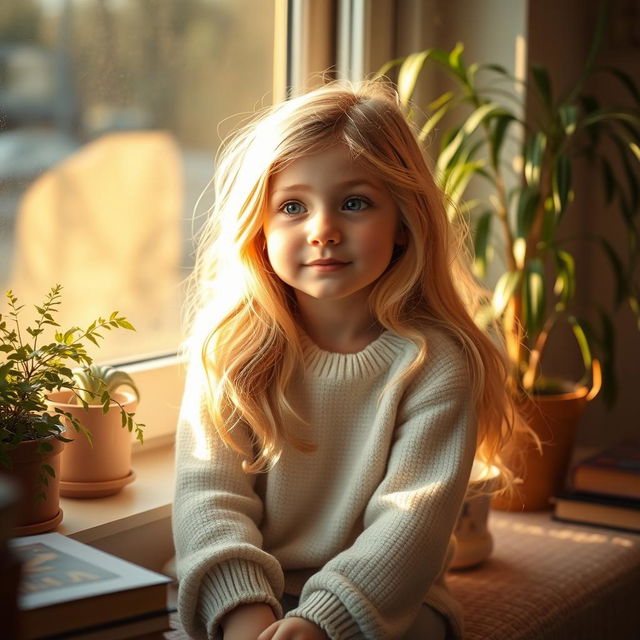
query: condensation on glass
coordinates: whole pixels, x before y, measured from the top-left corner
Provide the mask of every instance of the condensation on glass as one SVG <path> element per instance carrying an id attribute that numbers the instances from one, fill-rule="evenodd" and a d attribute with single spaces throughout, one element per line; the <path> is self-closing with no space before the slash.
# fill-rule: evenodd
<path id="1" fill-rule="evenodd" d="M 138 328 L 136 334 L 120 331 L 106 337 L 99 358 L 112 360 L 175 350 L 179 341 L 184 282 L 193 264 L 193 236 L 212 201 L 208 191 L 196 206 L 213 173 L 215 152 L 221 140 L 247 114 L 272 102 L 274 3 L 258 0 L 3 0 L 0 15 L 0 285 L 3 292 L 10 287 L 25 304 L 38 303 L 50 287 L 58 282 L 65 287 L 60 320 L 64 326 L 82 325 L 118 309 Z"/>

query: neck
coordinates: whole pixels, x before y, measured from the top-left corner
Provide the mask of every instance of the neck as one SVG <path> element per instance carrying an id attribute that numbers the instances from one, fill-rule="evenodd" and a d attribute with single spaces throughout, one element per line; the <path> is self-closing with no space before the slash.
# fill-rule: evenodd
<path id="1" fill-rule="evenodd" d="M 316 345 L 323 350 L 339 353 L 357 353 L 380 336 L 383 330 L 370 311 L 368 302 L 369 292 L 364 290 L 356 301 L 351 296 L 347 299 L 320 300 L 299 292 L 297 298 L 300 322 L 302 327 Z"/>

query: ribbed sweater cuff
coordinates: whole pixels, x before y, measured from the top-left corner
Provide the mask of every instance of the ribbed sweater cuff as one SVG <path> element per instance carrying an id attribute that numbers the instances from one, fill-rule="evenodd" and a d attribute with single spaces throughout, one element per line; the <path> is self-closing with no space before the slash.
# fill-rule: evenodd
<path id="1" fill-rule="evenodd" d="M 262 568 L 258 565 L 247 561 L 234 559 L 220 563 L 207 575 L 203 578 L 200 589 L 200 601 L 198 614 L 209 632 L 219 624 L 222 617 L 231 610 L 241 604 L 258 603 L 266 603 L 272 607 L 277 617 L 281 617 L 282 611 L 281 606 Z"/>
<path id="2" fill-rule="evenodd" d="M 333 593 L 326 591 L 315 591 L 308 597 L 295 609 L 288 612 L 286 617 L 301 617 L 311 621 L 321 628 L 332 638 L 337 638 L 341 640 L 362 639 L 362 634 L 358 625 L 348 612 L 342 603 Z"/>

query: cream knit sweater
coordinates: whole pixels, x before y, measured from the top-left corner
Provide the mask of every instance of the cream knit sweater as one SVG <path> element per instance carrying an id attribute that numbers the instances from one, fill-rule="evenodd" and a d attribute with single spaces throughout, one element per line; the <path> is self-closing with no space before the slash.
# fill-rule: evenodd
<path id="1" fill-rule="evenodd" d="M 287 398 L 309 424 L 302 433 L 318 446 L 312 454 L 286 448 L 276 466 L 266 474 L 248 475 L 241 470 L 239 456 L 221 443 L 209 421 L 201 372 L 190 371 L 177 437 L 177 479 L 173 523 L 180 584 L 178 606 L 185 629 L 194 638 L 221 638 L 219 619 L 240 603 L 265 602 L 279 614 L 282 591 L 300 596 L 300 606 L 288 614 L 307 618 L 322 627 L 333 640 L 402 638 L 425 601 L 448 617 L 455 636 L 462 636 L 459 612 L 441 577 L 449 542 L 466 489 L 475 448 L 476 428 L 466 361 L 459 347 L 441 332 L 427 331 L 429 358 L 424 370 L 409 384 L 387 385 L 415 358 L 416 345 L 387 331 L 357 354 L 326 353 L 303 337 L 305 367 L 294 379 Z"/>

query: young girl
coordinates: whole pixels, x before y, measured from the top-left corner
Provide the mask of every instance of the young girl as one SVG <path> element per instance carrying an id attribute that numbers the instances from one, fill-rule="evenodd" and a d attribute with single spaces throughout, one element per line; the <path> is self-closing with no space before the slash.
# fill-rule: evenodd
<path id="1" fill-rule="evenodd" d="M 354 87 L 335 83 L 279 105 L 241 131 L 225 148 L 218 164 L 215 205 L 200 248 L 196 269 L 198 313 L 194 325 L 194 347 L 177 438 L 177 482 L 173 523 L 180 583 L 179 608 L 184 627 L 192 637 L 255 640 L 437 639 L 462 637 L 460 610 L 444 584 L 451 534 L 465 493 L 474 456 L 499 465 L 499 453 L 513 428 L 504 361 L 496 346 L 471 320 L 482 295 L 468 273 L 440 194 L 391 88 L 377 81 Z"/>

